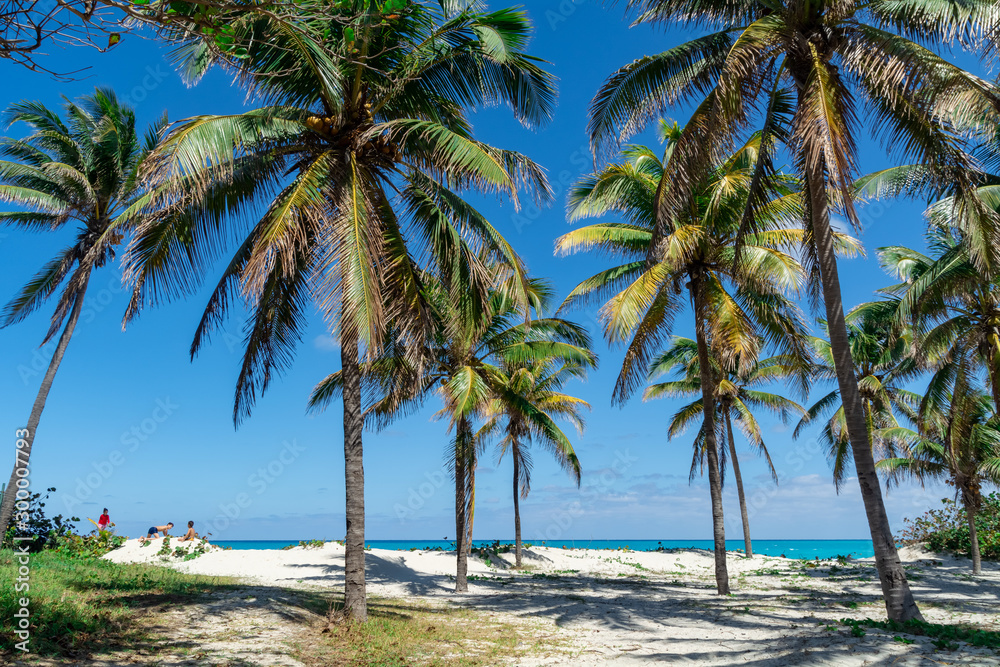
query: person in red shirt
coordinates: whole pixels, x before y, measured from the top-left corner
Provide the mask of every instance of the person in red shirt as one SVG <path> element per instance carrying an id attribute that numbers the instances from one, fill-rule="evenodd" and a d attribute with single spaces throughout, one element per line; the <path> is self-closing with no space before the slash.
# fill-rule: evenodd
<path id="1" fill-rule="evenodd" d="M 104 507 L 103 512 L 98 521 L 98 526 L 99 530 L 103 531 L 108 530 L 108 527 L 114 525 L 111 521 L 108 513 L 108 509 Z"/>

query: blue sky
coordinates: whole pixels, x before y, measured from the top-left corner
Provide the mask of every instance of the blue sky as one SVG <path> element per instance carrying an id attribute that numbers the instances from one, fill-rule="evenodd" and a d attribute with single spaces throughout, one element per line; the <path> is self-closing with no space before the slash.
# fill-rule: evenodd
<path id="1" fill-rule="evenodd" d="M 318 316 L 314 316 L 292 367 L 257 404 L 253 416 L 235 431 L 231 417 L 234 384 L 240 361 L 242 318 L 237 314 L 192 364 L 186 352 L 208 293 L 146 312 L 123 333 L 120 322 L 127 300 L 114 267 L 95 273 L 80 323 L 52 389 L 35 443 L 31 476 L 34 488 L 57 487 L 47 510 L 96 519 L 105 505 L 123 533 L 135 536 L 152 524 L 193 521 L 219 539 L 331 539 L 344 537 L 343 449 L 338 404 L 319 416 L 305 413 L 306 396 L 317 381 L 339 367 L 339 354 Z M 586 433 L 574 439 L 584 470 L 581 489 L 539 451 L 530 496 L 521 506 L 525 539 L 698 539 L 711 537 L 709 494 L 703 479 L 688 485 L 691 434 L 668 442 L 665 425 L 677 402 L 634 400 L 620 409 L 609 402 L 622 352 L 601 342 L 594 311 L 574 313 L 596 339 L 601 368 L 569 389 L 593 404 Z M 554 257 L 553 239 L 570 229 L 564 216 L 565 187 L 592 167 L 585 130 L 587 105 L 606 76 L 622 64 L 690 39 L 693 33 L 627 27 L 620 8 L 606 8 L 593 1 L 543 0 L 526 4 L 537 29 L 531 52 L 550 61 L 561 86 L 555 120 L 537 133 L 523 129 L 502 109 L 485 109 L 474 117 L 480 139 L 524 152 L 546 167 L 557 197 L 552 207 L 515 211 L 509 202 L 476 198 L 478 205 L 522 254 L 534 275 L 551 278 L 561 299 L 576 283 L 603 267 L 596 256 Z M 130 36 L 104 55 L 88 49 L 54 50 L 48 62 L 59 71 L 87 67 L 74 81 L 62 82 L 0 62 L 3 105 L 28 97 L 52 106 L 109 85 L 134 105 L 143 125 L 167 112 L 171 120 L 244 109 L 244 96 L 223 73 L 214 70 L 194 88 L 186 88 L 167 61 L 168 51 L 154 40 Z M 424 411 L 365 437 L 367 532 L 369 539 L 453 539 L 453 487 L 445 467 L 446 423 L 433 420 L 433 402 Z M 767 419 L 767 441 L 782 483 L 775 488 L 762 464 L 746 451 L 741 458 L 755 538 L 868 538 L 868 530 L 855 479 L 837 496 L 827 462 L 810 434 L 793 442 L 790 428 Z M 0 453 L 3 479 L 12 460 L 14 433 L 26 420 L 53 347 L 39 349 L 51 307 L 0 333 Z M 847 306 L 871 299 L 874 290 L 889 283 L 874 259 L 873 248 L 891 243 L 923 248 L 921 206 L 913 202 L 892 202 L 866 208 L 863 240 L 872 258 L 842 261 L 841 276 Z M 511 466 L 488 455 L 479 468 L 475 539 L 512 538 Z M 26 235 L 0 229 L 0 298 L 7 301 L 71 234 Z M 894 528 L 950 493 L 946 487 L 903 487 L 891 491 L 886 502 Z M 861 171 L 871 171 L 889 165 L 883 149 L 863 137 Z M 727 537 L 742 536 L 734 486 L 726 485 Z M 681 317 L 675 333 L 690 336 L 687 318 Z M 689 110 L 680 108 L 666 115 L 683 123 Z M 650 132 L 637 140 L 655 142 Z"/>

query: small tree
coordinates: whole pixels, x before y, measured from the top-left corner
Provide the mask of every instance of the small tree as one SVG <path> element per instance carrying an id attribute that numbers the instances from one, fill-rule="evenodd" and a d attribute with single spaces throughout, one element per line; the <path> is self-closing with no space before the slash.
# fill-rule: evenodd
<path id="1" fill-rule="evenodd" d="M 952 393 L 926 402 L 921 411 L 919 431 L 898 427 L 881 430 L 880 437 L 899 443 L 905 455 L 883 459 L 877 463 L 878 469 L 886 474 L 890 482 L 898 482 L 901 477 L 912 476 L 922 483 L 928 479 L 941 479 L 954 486 L 965 510 L 970 538 L 970 550 L 974 575 L 981 575 L 981 556 L 975 517 L 982 506 L 982 484 L 987 483 L 1000 484 L 1000 418 L 992 411 L 992 397 L 987 393 L 966 384 L 964 374 L 956 379 Z"/>
<path id="2" fill-rule="evenodd" d="M 554 421 L 560 418 L 572 422 L 582 435 L 584 424 L 580 411 L 591 408 L 587 402 L 559 391 L 569 378 L 585 378 L 586 368 L 578 363 L 559 361 L 553 357 L 529 363 L 504 365 L 498 378 L 505 392 L 494 397 L 486 407 L 485 422 L 475 436 L 479 442 L 498 437 L 498 463 L 509 451 L 513 465 L 513 495 L 515 538 L 515 567 L 522 567 L 522 545 L 519 501 L 529 495 L 533 461 L 530 449 L 532 443 L 545 447 L 579 486 L 581 478 L 580 462 L 569 440 Z"/>

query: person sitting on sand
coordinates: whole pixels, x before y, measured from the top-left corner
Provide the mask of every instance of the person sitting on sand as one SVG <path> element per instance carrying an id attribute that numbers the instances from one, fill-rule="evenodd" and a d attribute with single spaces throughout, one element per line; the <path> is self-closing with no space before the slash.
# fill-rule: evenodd
<path id="1" fill-rule="evenodd" d="M 193 527 L 194 525 L 194 521 L 188 521 L 188 529 L 184 536 L 181 537 L 177 540 L 180 542 L 188 541 L 192 541 L 196 539 L 199 539 L 199 535 L 195 531 Z"/>
<path id="2" fill-rule="evenodd" d="M 99 518 L 98 523 L 98 527 L 99 531 L 104 531 L 108 530 L 109 526 L 114 526 L 115 524 L 111 522 L 108 512 L 108 508 L 104 508 L 102 514 Z"/>
<path id="3" fill-rule="evenodd" d="M 163 526 L 151 526 L 148 530 L 147 536 L 144 538 L 139 538 L 140 542 L 144 542 L 161 537 L 161 532 L 163 537 L 169 537 L 167 530 L 174 528 L 173 522 L 169 522 Z"/>

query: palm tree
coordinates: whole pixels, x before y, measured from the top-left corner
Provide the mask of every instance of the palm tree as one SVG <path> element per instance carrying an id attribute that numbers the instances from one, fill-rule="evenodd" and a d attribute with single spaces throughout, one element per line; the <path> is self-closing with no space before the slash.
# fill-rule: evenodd
<path id="1" fill-rule="evenodd" d="M 712 363 L 718 412 L 722 418 L 718 435 L 726 437 L 740 504 L 746 557 L 753 557 L 748 513 L 734 434 L 734 422 L 758 455 L 763 457 L 776 484 L 778 479 L 754 410 L 764 409 L 776 414 L 786 423 L 790 412 L 804 414 L 805 410 L 795 402 L 778 394 L 762 391 L 758 387 L 777 381 L 791 379 L 799 380 L 806 369 L 792 359 L 776 356 L 759 360 L 749 367 L 739 364 L 724 370 L 718 363 Z M 701 378 L 696 341 L 675 336 L 669 348 L 652 361 L 649 373 L 649 380 L 675 373 L 679 378 L 650 384 L 644 392 L 644 399 L 701 395 Z M 672 418 L 667 436 L 672 439 L 687 430 L 704 412 L 700 397 L 679 409 Z M 694 452 L 690 476 L 693 481 L 698 468 L 704 469 L 705 451 L 705 432 L 700 424 L 698 433 L 693 443 Z M 726 450 L 723 446 L 720 457 L 721 477 L 725 476 Z"/>
<path id="2" fill-rule="evenodd" d="M 381 425 L 417 408 L 434 392 L 440 396 L 443 406 L 437 416 L 447 417 L 454 434 L 447 457 L 453 463 L 456 495 L 456 592 L 467 592 L 467 560 L 470 548 L 475 504 L 475 475 L 478 458 L 474 420 L 486 416 L 494 399 L 510 406 L 533 428 L 556 440 L 554 446 L 567 453 L 572 468 L 579 466 L 571 444 L 541 405 L 531 403 L 512 391 L 503 369 L 520 364 L 531 364 L 550 359 L 583 367 L 596 365 L 596 358 L 590 350 L 590 339 L 582 328 L 563 319 L 539 317 L 552 293 L 546 285 L 535 280 L 529 281 L 528 295 L 535 317 L 525 322 L 518 295 L 513 294 L 514 276 L 492 292 L 485 305 L 447 286 L 447 282 L 426 274 L 422 277 L 434 323 L 433 333 L 425 342 L 427 349 L 416 364 L 399 343 L 387 345 L 375 359 L 362 365 L 361 376 L 367 385 L 366 394 L 375 398 L 366 412 Z M 338 371 L 324 379 L 314 389 L 310 404 L 313 409 L 324 407 L 343 390 L 343 373 Z"/>
<path id="3" fill-rule="evenodd" d="M 360 363 L 383 347 L 390 330 L 403 341 L 422 341 L 430 318 L 412 258 L 469 265 L 467 290 L 483 295 L 494 282 L 487 260 L 504 261 L 515 271 L 514 292 L 527 310 L 527 283 L 520 260 L 499 233 L 460 199 L 461 190 L 472 189 L 515 195 L 524 186 L 540 199 L 550 195 L 542 171 L 524 156 L 475 141 L 465 109 L 505 102 L 523 124 L 534 127 L 552 116 L 555 85 L 538 60 L 524 53 L 531 29 L 524 13 L 512 10 L 480 12 L 473 7 L 453 14 L 433 4 L 377 4 L 360 0 L 331 3 L 309 0 L 297 4 L 304 19 L 296 30 L 255 13 L 233 23 L 227 35 L 236 49 L 219 55 L 215 39 L 196 28 L 178 49 L 182 69 L 195 80 L 215 61 L 233 68 L 249 94 L 268 106 L 233 115 L 194 117 L 175 127 L 159 149 L 154 175 L 165 180 L 163 199 L 173 205 L 169 215 L 142 227 L 128 250 L 125 269 L 134 289 L 128 319 L 147 305 L 193 292 L 208 266 L 232 237 L 243 239 L 208 302 L 190 351 L 194 356 L 223 318 L 234 298 L 243 297 L 250 309 L 244 359 L 237 383 L 234 418 L 237 423 L 249 414 L 255 399 L 292 360 L 310 302 L 318 304 L 340 341 L 343 374 L 346 511 L 345 604 L 348 618 L 365 621 L 363 429 Z"/>
<path id="4" fill-rule="evenodd" d="M 481 443 L 491 437 L 502 436 L 498 446 L 498 463 L 509 450 L 513 464 L 513 493 L 515 540 L 515 567 L 522 567 L 522 547 L 519 499 L 527 498 L 530 491 L 530 479 L 533 463 L 530 446 L 534 442 L 544 446 L 579 485 L 581 477 L 580 463 L 567 437 L 554 423 L 555 418 L 565 419 L 573 423 L 582 435 L 584 424 L 580 411 L 591 408 L 588 402 L 559 391 L 568 379 L 586 377 L 586 368 L 580 364 L 558 360 L 554 357 L 544 357 L 538 361 L 501 366 L 500 382 L 507 393 L 495 395 L 485 409 L 485 422 L 476 434 L 476 440 Z M 546 422 L 535 418 L 538 413 L 550 417 Z"/>
<path id="5" fill-rule="evenodd" d="M 693 306 L 703 401 L 705 445 L 712 504 L 717 592 L 729 593 L 720 468 L 716 441 L 715 388 L 708 361 L 710 348 L 720 353 L 723 364 L 753 364 L 759 356 L 761 337 L 772 340 L 783 353 L 806 359 L 804 323 L 786 291 L 796 289 L 803 276 L 801 265 L 781 248 L 801 242 L 803 230 L 781 227 L 782 221 L 800 215 L 800 199 L 791 180 L 775 178 L 769 207 L 761 207 L 758 230 L 744 239 L 742 254 L 747 271 L 736 271 L 735 248 L 748 189 L 761 146 L 757 135 L 733 154 L 704 171 L 691 187 L 697 194 L 690 208 L 661 228 L 656 228 L 656 203 L 676 185 L 666 178 L 684 130 L 661 120 L 660 133 L 667 146 L 663 158 L 647 147 L 629 146 L 622 153 L 624 160 L 584 177 L 569 193 L 569 219 L 621 213 L 629 222 L 593 224 L 557 238 L 556 250 L 565 253 L 594 248 L 625 259 L 626 263 L 601 272 L 577 285 L 562 307 L 609 297 L 600 312 L 607 339 L 613 343 L 629 340 L 613 399 L 622 403 L 645 379 L 651 356 L 670 331 L 675 314 L 683 307 L 679 297 L 686 290 Z M 654 263 L 648 263 L 652 246 L 664 248 Z"/>
<path id="6" fill-rule="evenodd" d="M 0 222 L 26 231 L 56 231 L 74 223 L 78 228 L 74 241 L 48 262 L 4 309 L 0 326 L 6 327 L 27 317 L 62 288 L 43 345 L 62 330 L 29 417 L 22 441 L 0 510 L 0 536 L 4 535 L 12 517 L 18 480 L 25 474 L 40 419 L 55 377 L 78 322 L 92 273 L 113 259 L 126 231 L 144 220 L 134 208 L 145 197 L 139 176 L 140 166 L 158 141 L 166 124 L 165 118 L 149 127 L 143 139 L 136 133 L 134 109 L 121 104 L 112 90 L 98 88 L 94 94 L 83 98 L 79 104 L 66 101 L 63 116 L 37 102 L 22 101 L 7 108 L 3 118 L 7 125 L 23 121 L 32 131 L 24 139 L 0 138 L 0 191 L 0 200 L 20 206 L 21 211 L 0 213 Z"/>
<path id="7" fill-rule="evenodd" d="M 855 365 L 855 373 L 870 440 L 868 446 L 869 453 L 875 450 L 882 457 L 894 455 L 893 443 L 879 437 L 881 430 L 899 426 L 898 415 L 910 421 L 915 419 L 921 396 L 903 387 L 918 376 L 922 370 L 911 355 L 912 336 L 907 330 L 899 331 L 897 318 L 898 302 L 890 299 L 862 304 L 849 313 L 846 318 L 851 355 Z M 811 406 L 793 431 L 793 437 L 797 438 L 819 419 L 824 420 L 821 436 L 833 468 L 833 479 L 838 492 L 848 476 L 848 466 L 855 451 L 851 446 L 844 406 L 839 389 L 835 389 L 819 399 Z M 834 381 L 837 376 L 831 342 L 822 338 L 812 338 L 818 361 L 813 374 L 816 379 Z"/>
<path id="8" fill-rule="evenodd" d="M 663 52 L 634 61 L 611 74 L 591 105 L 590 136 L 596 153 L 602 153 L 636 133 L 671 105 L 694 101 L 697 105 L 678 144 L 665 180 L 673 185 L 657 202 L 657 236 L 665 238 L 675 218 L 690 207 L 705 170 L 739 145 L 744 130 L 762 119 L 761 156 L 754 171 L 742 223 L 745 232 L 757 228 L 757 207 L 767 204 L 778 146 L 787 145 L 805 190 L 806 258 L 817 296 L 822 293 L 847 425 L 889 617 L 900 622 L 920 615 L 899 560 L 882 497 L 849 348 L 830 215 L 832 205 L 856 225 L 853 186 L 857 161 L 856 143 L 862 127 L 866 127 L 904 162 L 919 162 L 952 192 L 959 225 L 989 241 L 973 259 L 981 270 L 996 264 L 1000 252 L 998 216 L 974 196 L 973 161 L 962 143 L 964 135 L 1000 125 L 1000 94 L 994 84 L 968 73 L 931 49 L 941 46 L 987 44 L 999 25 L 995 3 L 987 1 L 929 3 L 925 0 L 790 0 L 781 3 L 747 0 L 728 2 L 693 0 L 630 0 L 627 6 L 638 14 L 636 22 L 714 31 Z M 653 244 L 650 263 L 662 258 L 662 247 Z"/>
<path id="9" fill-rule="evenodd" d="M 904 282 L 881 290 L 899 299 L 898 319 L 913 328 L 920 364 L 936 369 L 928 390 L 929 394 L 944 391 L 943 387 L 953 380 L 957 367 L 954 361 L 971 357 L 988 375 L 995 411 L 1000 409 L 1000 284 L 995 274 L 979 272 L 971 260 L 968 240 L 960 231 L 945 224 L 934 224 L 927 235 L 930 256 L 902 246 L 878 248 L 881 265 Z"/>
<path id="10" fill-rule="evenodd" d="M 879 437 L 898 442 L 905 455 L 881 459 L 877 465 L 894 482 L 905 476 L 911 476 L 921 481 L 932 479 L 946 480 L 955 487 L 963 502 L 969 529 L 974 575 L 981 575 L 981 558 L 975 519 L 982 502 L 981 487 L 983 483 L 1000 484 L 1000 420 L 993 408 L 991 395 L 966 384 L 963 373 L 953 385 L 954 392 L 941 396 L 942 401 L 932 400 L 921 410 L 919 431 L 898 427 L 883 430 Z"/>

